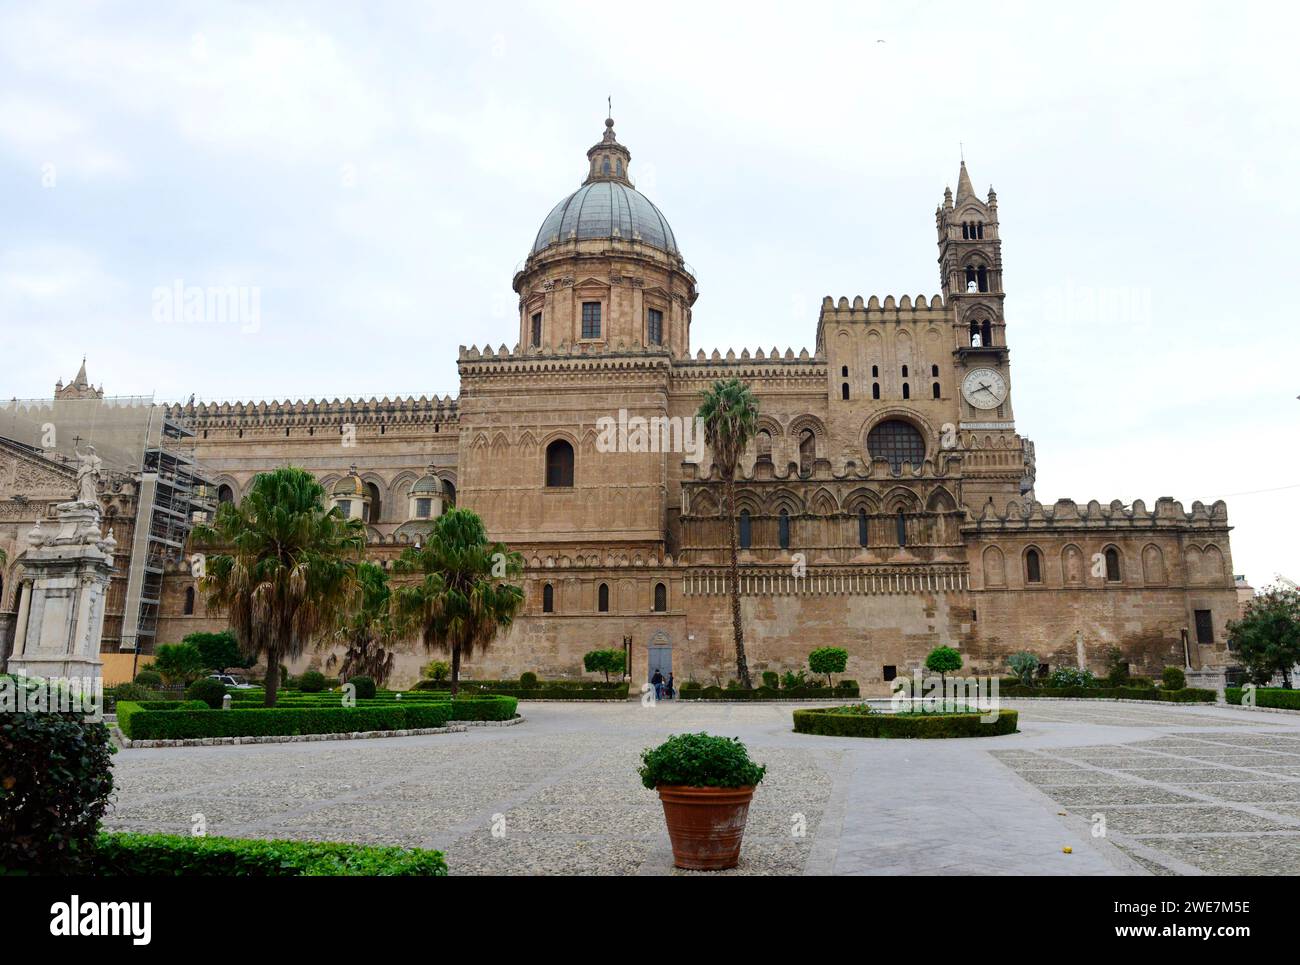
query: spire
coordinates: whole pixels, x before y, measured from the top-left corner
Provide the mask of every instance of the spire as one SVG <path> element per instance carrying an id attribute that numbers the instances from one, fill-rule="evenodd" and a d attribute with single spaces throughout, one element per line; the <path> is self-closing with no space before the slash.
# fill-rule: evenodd
<path id="1" fill-rule="evenodd" d="M 630 151 L 617 141 L 612 116 L 605 119 L 605 128 L 600 142 L 590 148 L 587 153 L 589 161 L 589 173 L 584 183 L 605 180 L 617 181 L 631 185 L 628 170 L 630 162 Z"/>
<path id="2" fill-rule="evenodd" d="M 88 386 L 88 378 L 85 365 L 86 357 L 83 355 L 83 360 L 76 376 L 73 381 L 74 386 L 83 388 Z"/>
<path id="3" fill-rule="evenodd" d="M 960 166 L 957 191 L 956 194 L 956 203 L 960 204 L 964 199 L 976 196 L 963 158 Z"/>

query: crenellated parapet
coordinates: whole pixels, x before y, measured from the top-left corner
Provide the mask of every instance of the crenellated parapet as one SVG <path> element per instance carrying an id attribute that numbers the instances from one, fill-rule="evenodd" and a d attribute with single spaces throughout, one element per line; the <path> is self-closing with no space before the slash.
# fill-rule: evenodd
<path id="1" fill-rule="evenodd" d="M 963 532 L 978 535 L 1034 530 L 1143 529 L 1199 530 L 1225 532 L 1229 529 L 1226 503 L 1220 499 L 1207 507 L 1202 501 L 1195 501 L 1190 512 L 1184 510 L 1182 503 L 1170 497 L 1160 497 L 1150 511 L 1141 499 L 1128 504 L 1115 500 L 1104 506 L 1096 499 L 1082 506 L 1072 500 L 1062 499 L 1050 505 L 1031 500 L 1010 500 L 1000 509 L 991 503 L 985 505 L 982 512 L 963 528 Z"/>
<path id="2" fill-rule="evenodd" d="M 167 415 L 196 430 L 231 428 L 311 426 L 336 426 L 342 423 L 359 425 L 382 424 L 427 424 L 457 421 L 458 400 L 448 396 L 353 399 L 349 398 L 243 402 L 194 402 L 169 405 Z"/>

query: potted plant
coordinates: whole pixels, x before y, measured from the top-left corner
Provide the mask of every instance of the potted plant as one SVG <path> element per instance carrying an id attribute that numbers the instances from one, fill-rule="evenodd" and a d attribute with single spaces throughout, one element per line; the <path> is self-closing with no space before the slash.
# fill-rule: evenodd
<path id="1" fill-rule="evenodd" d="M 658 791 L 663 807 L 677 868 L 697 870 L 718 870 L 737 866 L 749 806 L 756 785 L 763 779 L 766 768 L 751 761 L 744 745 L 737 739 L 700 733 L 675 735 L 657 747 L 643 751 L 640 773 L 644 787 Z"/>

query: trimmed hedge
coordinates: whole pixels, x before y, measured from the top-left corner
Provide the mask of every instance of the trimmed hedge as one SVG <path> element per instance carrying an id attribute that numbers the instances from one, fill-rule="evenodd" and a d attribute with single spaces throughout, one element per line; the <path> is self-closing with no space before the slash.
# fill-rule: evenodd
<path id="1" fill-rule="evenodd" d="M 603 682 L 585 681 L 540 681 L 536 687 L 523 688 L 518 681 L 461 681 L 459 696 L 505 696 L 529 700 L 624 700 L 628 698 L 630 684 L 626 681 Z M 450 685 L 448 681 L 422 680 L 415 685 L 412 692 L 433 693 L 448 693 Z"/>
<path id="2" fill-rule="evenodd" d="M 1281 709 L 1300 710 L 1300 691 L 1281 688 L 1255 688 L 1255 706 L 1260 707 L 1267 707 Z M 1244 688 L 1238 687 L 1227 687 L 1225 691 L 1225 699 L 1228 704 L 1241 705 Z"/>
<path id="3" fill-rule="evenodd" d="M 1017 732 L 1018 714 L 1015 710 L 1000 710 L 995 721 L 983 724 L 979 714 L 911 713 L 900 714 L 888 713 L 865 714 L 845 712 L 839 708 L 799 709 L 793 712 L 794 732 L 827 736 L 930 739 L 998 736 Z"/>
<path id="4" fill-rule="evenodd" d="M 856 681 L 844 680 L 835 687 L 806 687 L 778 690 L 763 686 L 749 690 L 724 688 L 715 686 L 696 688 L 683 688 L 678 692 L 681 700 L 724 701 L 763 701 L 829 699 L 838 698 L 857 698 L 860 694 Z"/>
<path id="5" fill-rule="evenodd" d="M 1186 688 L 1173 691 L 1149 687 L 1035 687 L 1012 686 L 999 688 L 999 696 L 1009 698 L 1059 697 L 1078 698 L 1115 698 L 1182 703 L 1217 702 L 1217 691 L 1203 688 Z"/>
<path id="6" fill-rule="evenodd" d="M 118 706 L 118 724 L 130 740 L 167 740 L 259 736 L 285 736 L 383 731 L 446 726 L 452 715 L 452 702 L 431 701 L 379 707 L 306 707 L 215 710 L 207 709 L 147 709 L 131 702 L 121 702 Z"/>
<path id="7" fill-rule="evenodd" d="M 114 876 L 447 876 L 447 866 L 441 851 L 335 843 L 274 841 L 153 834 L 111 833 L 98 836 L 93 862 L 96 875 Z"/>

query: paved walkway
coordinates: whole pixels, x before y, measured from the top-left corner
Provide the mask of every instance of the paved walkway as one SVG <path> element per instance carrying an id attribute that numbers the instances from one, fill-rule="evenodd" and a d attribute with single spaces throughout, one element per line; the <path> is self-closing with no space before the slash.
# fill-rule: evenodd
<path id="1" fill-rule="evenodd" d="M 739 874 L 1109 874 L 1300 873 L 1300 715 L 1261 714 L 1239 709 L 1019 701 L 1021 733 L 996 738 L 942 741 L 898 741 L 816 737 L 791 733 L 790 705 L 710 704 L 609 705 L 522 703 L 523 726 L 473 729 L 461 734 L 348 742 L 125 750 L 114 756 L 118 798 L 106 821 L 108 828 L 188 833 L 201 818 L 209 834 L 400 844 L 444 849 L 453 874 L 536 873 L 682 874 L 674 870 L 657 795 L 641 787 L 635 771 L 641 750 L 671 733 L 702 730 L 742 738 L 769 770 L 751 809 Z"/>

